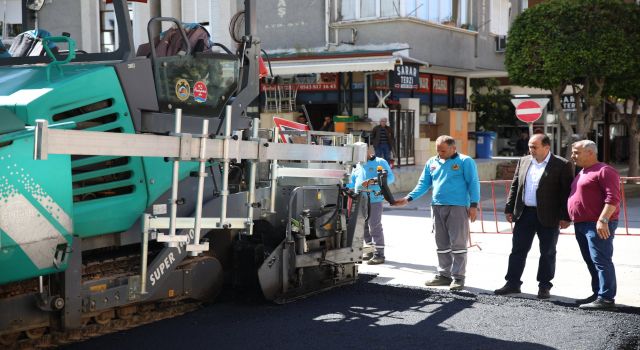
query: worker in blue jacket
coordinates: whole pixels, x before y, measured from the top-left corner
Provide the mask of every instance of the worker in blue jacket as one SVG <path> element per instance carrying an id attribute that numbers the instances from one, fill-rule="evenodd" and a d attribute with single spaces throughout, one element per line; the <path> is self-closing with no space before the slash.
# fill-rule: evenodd
<path id="1" fill-rule="evenodd" d="M 477 214 L 477 205 L 480 199 L 480 187 L 476 165 L 473 159 L 456 151 L 455 139 L 447 135 L 442 135 L 436 139 L 436 146 L 438 155 L 429 159 L 415 188 L 405 197 L 396 201 L 395 205 L 402 206 L 426 193 L 433 186 L 432 203 L 432 218 L 436 241 L 438 261 L 438 274 L 424 284 L 428 286 L 449 286 L 451 290 L 460 290 L 464 288 L 464 283 L 467 258 L 467 241 L 469 230 L 469 221 L 474 222 Z"/>
<path id="2" fill-rule="evenodd" d="M 367 189 L 366 196 L 367 194 L 370 203 L 368 217 L 364 235 L 365 243 L 375 247 L 375 253 L 363 256 L 363 260 L 370 265 L 375 265 L 384 263 L 385 259 L 384 250 L 384 235 L 381 221 L 384 201 L 380 186 L 373 182 L 377 179 L 379 167 L 387 171 L 387 184 L 392 184 L 394 181 L 394 176 L 388 163 L 384 158 L 376 157 L 374 148 L 369 145 L 368 152 L 368 160 L 364 163 L 357 164 L 351 175 L 351 183 L 347 186 L 353 189 L 357 192 Z"/>

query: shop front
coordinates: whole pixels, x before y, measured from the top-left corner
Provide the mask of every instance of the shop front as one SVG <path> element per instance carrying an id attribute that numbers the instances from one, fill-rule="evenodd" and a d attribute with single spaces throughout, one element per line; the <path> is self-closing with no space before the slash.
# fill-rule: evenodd
<path id="1" fill-rule="evenodd" d="M 429 72 L 429 64 L 394 52 L 368 52 L 297 57 L 280 57 L 270 60 L 275 77 L 270 84 L 263 82 L 261 86 L 262 95 L 261 109 L 264 114 L 280 114 L 292 120 L 306 113 L 314 130 L 321 129 L 326 118 L 333 117 L 335 131 L 355 134 L 367 140 L 370 131 L 384 115 L 396 133 L 396 165 L 413 164 L 415 139 L 422 137 L 425 126 L 434 130 L 429 136 L 432 140 L 440 134 L 435 117 L 435 111 L 453 109 L 464 109 L 466 105 L 466 78 Z M 386 109 L 383 115 L 370 113 L 371 108 Z"/>

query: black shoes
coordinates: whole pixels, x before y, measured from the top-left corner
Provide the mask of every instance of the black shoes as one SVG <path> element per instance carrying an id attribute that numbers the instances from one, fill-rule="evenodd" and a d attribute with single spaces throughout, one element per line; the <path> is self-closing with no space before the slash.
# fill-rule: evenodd
<path id="1" fill-rule="evenodd" d="M 501 288 L 494 290 L 494 294 L 499 295 L 503 295 L 512 294 L 521 293 L 521 291 L 519 287 L 514 287 L 510 285 L 507 283 Z"/>
<path id="2" fill-rule="evenodd" d="M 540 287 L 538 291 L 537 298 L 540 299 L 549 299 L 550 297 L 550 288 L 542 287 Z"/>
<path id="3" fill-rule="evenodd" d="M 507 282 L 504 286 L 498 289 L 494 290 L 494 294 L 499 295 L 504 295 L 521 293 L 521 289 L 519 287 L 515 287 L 511 285 Z M 550 289 L 552 288 L 543 287 L 539 287 L 538 293 L 537 294 L 537 298 L 540 299 L 549 299 L 550 297 Z"/>
<path id="4" fill-rule="evenodd" d="M 590 303 L 580 305 L 579 307 L 580 309 L 591 310 L 615 310 L 616 308 L 615 302 L 611 300 L 607 300 L 603 298 L 598 297 L 596 300 Z"/>
<path id="5" fill-rule="evenodd" d="M 592 303 L 592 302 L 596 301 L 598 297 L 597 294 L 595 294 L 583 299 L 577 299 L 575 300 L 575 304 L 579 305 Z"/>

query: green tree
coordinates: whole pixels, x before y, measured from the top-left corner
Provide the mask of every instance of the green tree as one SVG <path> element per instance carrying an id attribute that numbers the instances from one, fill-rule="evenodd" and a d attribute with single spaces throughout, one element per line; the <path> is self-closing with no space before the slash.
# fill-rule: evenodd
<path id="1" fill-rule="evenodd" d="M 486 79 L 473 79 L 470 84 L 472 89 L 472 93 L 470 99 L 477 114 L 477 128 L 492 131 L 496 131 L 499 125 L 513 124 L 513 117 L 515 113 L 515 109 L 510 101 L 511 97 L 511 93 L 509 89 L 499 89 L 499 82 L 495 79 L 490 78 Z"/>
<path id="2" fill-rule="evenodd" d="M 509 42 L 506 53 L 505 64 L 513 83 L 550 90 L 554 104 L 554 110 L 562 126 L 567 144 L 571 143 L 571 138 L 575 133 L 581 138 L 586 138 L 588 132 L 593 129 L 593 120 L 601 116 L 605 88 L 608 80 L 622 75 L 628 68 L 633 46 L 626 39 L 628 28 L 619 24 L 629 22 L 621 19 L 629 16 L 629 7 L 624 2 L 615 0 L 556 0 L 542 3 L 526 10 L 516 18 L 509 33 Z M 567 120 L 561 105 L 560 99 L 567 86 L 571 86 L 575 95 L 577 115 L 575 131 Z M 578 101 L 584 101 L 584 108 Z"/>
<path id="3" fill-rule="evenodd" d="M 543 3 L 526 10 L 514 20 L 508 36 L 509 40 L 505 57 L 505 65 L 512 83 L 530 87 L 551 90 L 555 116 L 557 115 L 565 135 L 571 136 L 574 132 L 562 108 L 561 99 L 562 95 L 574 76 L 569 60 L 561 43 L 569 40 L 566 31 L 562 30 L 561 23 L 565 20 L 561 16 L 562 3 L 553 1 Z"/>
<path id="4" fill-rule="evenodd" d="M 626 21 L 622 25 L 627 31 L 625 38 L 631 44 L 634 51 L 629 56 L 630 63 L 621 75 L 610 78 L 605 90 L 606 94 L 610 96 L 609 100 L 616 105 L 619 103 L 623 106 L 623 110 L 618 112 L 623 115 L 623 119 L 628 129 L 629 139 L 629 168 L 627 176 L 632 177 L 636 177 L 640 175 L 640 127 L 638 117 L 640 109 L 640 58 L 640 45 L 637 44 L 640 42 L 640 6 L 632 4 L 628 4 L 628 11 L 629 15 L 619 20 Z"/>

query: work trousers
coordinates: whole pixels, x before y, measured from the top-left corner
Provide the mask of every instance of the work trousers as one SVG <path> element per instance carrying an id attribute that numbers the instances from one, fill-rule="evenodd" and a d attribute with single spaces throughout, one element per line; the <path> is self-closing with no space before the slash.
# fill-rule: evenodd
<path id="1" fill-rule="evenodd" d="M 376 250 L 375 255 L 380 257 L 384 257 L 384 234 L 382 225 L 381 221 L 383 208 L 383 203 L 379 202 L 375 203 L 371 202 L 370 204 L 368 217 L 367 222 L 364 229 L 364 237 L 365 243 L 375 246 Z"/>
<path id="2" fill-rule="evenodd" d="M 469 231 L 468 208 L 461 206 L 434 205 L 432 208 L 432 219 L 436 242 L 438 261 L 438 274 L 442 276 L 459 280 L 464 280 L 465 276 L 467 259 L 467 242 Z"/>

